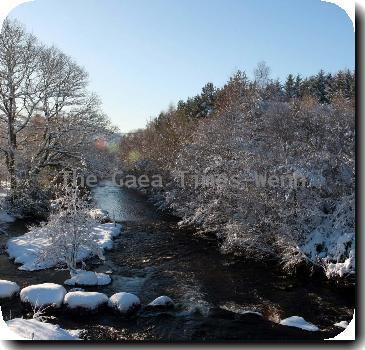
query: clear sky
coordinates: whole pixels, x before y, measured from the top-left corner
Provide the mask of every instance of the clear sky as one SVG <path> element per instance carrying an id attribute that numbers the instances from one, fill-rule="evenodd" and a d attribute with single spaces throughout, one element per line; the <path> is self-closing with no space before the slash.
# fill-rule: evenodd
<path id="1" fill-rule="evenodd" d="M 104 110 L 123 133 L 144 126 L 149 119 L 179 100 L 197 94 L 208 81 L 220 87 L 236 69 L 245 70 L 249 76 L 258 62 L 264 60 L 270 66 L 273 78 L 284 78 L 288 73 L 315 74 L 322 68 L 331 73 L 344 68 L 354 69 L 355 53 L 355 42 L 352 24 L 345 12 L 335 5 L 315 0 L 37 0 L 21 5 L 11 12 L 11 16 L 18 19 L 43 42 L 53 44 L 71 56 L 90 73 L 90 88 L 102 98 Z"/>

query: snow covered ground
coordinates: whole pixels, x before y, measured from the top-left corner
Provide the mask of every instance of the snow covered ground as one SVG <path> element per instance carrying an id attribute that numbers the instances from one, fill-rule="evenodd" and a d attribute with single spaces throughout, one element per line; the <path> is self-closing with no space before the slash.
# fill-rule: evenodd
<path id="1" fill-rule="evenodd" d="M 319 331 L 320 329 L 316 326 L 313 324 L 308 322 L 303 318 L 299 316 L 292 316 L 290 317 L 285 319 L 279 322 L 282 325 L 299 328 L 304 330 L 311 331 Z"/>
<path id="2" fill-rule="evenodd" d="M 32 271 L 50 268 L 63 263 L 62 261 L 56 261 L 49 259 L 40 261 L 39 256 L 42 249 L 50 243 L 49 237 L 40 230 L 34 229 L 24 235 L 11 239 L 7 242 L 7 252 L 10 258 L 14 258 L 15 263 L 22 264 L 19 268 L 21 270 Z M 94 227 L 93 231 L 98 245 L 101 250 L 108 249 L 112 249 L 113 245 L 113 239 L 121 234 L 121 225 L 111 223 L 99 224 Z M 78 261 L 82 261 L 91 256 L 92 252 L 89 250 L 81 249 L 78 253 Z"/>
<path id="3" fill-rule="evenodd" d="M 35 319 L 27 319 L 17 318 L 7 321 L 6 323 L 10 330 L 22 338 L 26 340 L 80 340 L 77 335 L 74 334 L 75 332 L 68 331 L 61 328 L 57 325 L 41 322 Z"/>
<path id="4" fill-rule="evenodd" d="M 3 298 L 10 298 L 20 290 L 20 288 L 17 283 L 5 280 L 0 280 L 0 299 Z"/>
<path id="5" fill-rule="evenodd" d="M 72 277 L 64 282 L 64 284 L 69 285 L 73 285 L 73 286 L 77 285 L 82 286 L 100 286 L 107 285 L 111 283 L 111 279 L 109 275 L 103 273 L 99 273 L 91 271 L 78 270 Z"/>
<path id="6" fill-rule="evenodd" d="M 66 294 L 64 299 L 64 303 L 69 309 L 82 308 L 88 310 L 94 310 L 103 305 L 108 304 L 108 296 L 102 293 L 94 292 L 86 292 L 76 291 L 74 292 L 70 292 Z"/>
<path id="7" fill-rule="evenodd" d="M 62 304 L 67 291 L 63 286 L 57 284 L 51 283 L 42 283 L 44 284 L 33 285 L 23 288 L 20 293 L 20 298 L 22 302 L 30 303 L 34 307 L 41 307 L 51 305 L 55 307 L 60 307 Z"/>

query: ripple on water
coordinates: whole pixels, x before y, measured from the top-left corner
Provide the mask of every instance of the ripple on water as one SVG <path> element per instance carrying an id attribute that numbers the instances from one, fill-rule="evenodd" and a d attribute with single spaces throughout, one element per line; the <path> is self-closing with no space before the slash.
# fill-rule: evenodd
<path id="1" fill-rule="evenodd" d="M 146 277 L 134 277 L 114 276 L 113 274 L 112 279 L 113 281 L 110 287 L 114 289 L 116 291 L 121 291 L 135 294 L 139 295 L 142 290 L 143 285 L 146 280 Z"/>

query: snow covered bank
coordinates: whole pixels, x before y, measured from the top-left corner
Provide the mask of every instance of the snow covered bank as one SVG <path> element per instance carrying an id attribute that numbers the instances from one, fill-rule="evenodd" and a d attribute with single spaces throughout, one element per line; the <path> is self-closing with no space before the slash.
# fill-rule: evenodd
<path id="1" fill-rule="evenodd" d="M 285 326 L 294 327 L 309 331 L 319 331 L 320 329 L 316 326 L 313 324 L 306 321 L 301 317 L 297 316 L 292 316 L 290 317 L 285 319 L 281 321 L 280 320 L 280 324 Z"/>
<path id="2" fill-rule="evenodd" d="M 17 283 L 5 280 L 0 280 L 0 299 L 3 298 L 10 298 L 15 294 L 19 292 L 20 288 Z"/>
<path id="3" fill-rule="evenodd" d="M 23 265 L 18 268 L 21 270 L 32 271 L 46 269 L 65 262 L 56 260 L 50 256 L 45 259 L 40 260 L 41 253 L 44 248 L 51 244 L 47 232 L 40 229 L 35 229 L 22 236 L 11 239 L 7 242 L 7 252 L 10 258 L 15 258 L 14 262 Z M 93 232 L 96 243 L 101 251 L 105 249 L 112 249 L 113 245 L 113 239 L 121 234 L 122 225 L 115 225 L 111 223 L 97 225 L 93 228 Z M 77 256 L 77 260 L 81 262 L 92 255 L 91 249 L 79 249 Z"/>
<path id="4" fill-rule="evenodd" d="M 309 235 L 305 243 L 300 248 L 301 252 L 305 254 L 310 260 L 323 266 L 326 274 L 328 278 L 344 277 L 344 276 L 355 273 L 355 238 L 354 217 L 355 207 L 354 196 L 352 195 L 337 203 L 334 212 L 325 216 L 320 223 Z"/>
<path id="5" fill-rule="evenodd" d="M 111 279 L 109 275 L 102 273 L 97 273 L 92 271 L 88 271 L 78 270 L 72 277 L 64 282 L 64 284 L 69 285 L 76 286 L 74 285 L 85 286 L 100 286 L 107 285 L 111 283 Z"/>
<path id="6" fill-rule="evenodd" d="M 66 294 L 66 289 L 62 286 L 57 284 L 51 283 L 45 283 L 37 285 L 32 285 L 22 289 L 20 293 L 20 297 L 21 301 L 25 303 L 30 303 L 34 307 L 42 307 L 51 305 L 54 307 L 59 307 L 63 304 L 64 297 Z"/>
<path id="7" fill-rule="evenodd" d="M 78 291 L 74 292 L 70 292 L 65 295 L 64 302 L 67 308 L 72 309 L 76 309 L 80 308 L 88 310 L 95 310 L 100 307 L 108 303 L 108 298 L 106 294 L 95 292 L 85 292 Z"/>
<path id="8" fill-rule="evenodd" d="M 63 329 L 56 325 L 41 322 L 35 319 L 27 319 L 17 318 L 7 321 L 6 323 L 10 330 L 26 340 L 80 340 L 77 336 L 72 334 L 72 332 Z"/>

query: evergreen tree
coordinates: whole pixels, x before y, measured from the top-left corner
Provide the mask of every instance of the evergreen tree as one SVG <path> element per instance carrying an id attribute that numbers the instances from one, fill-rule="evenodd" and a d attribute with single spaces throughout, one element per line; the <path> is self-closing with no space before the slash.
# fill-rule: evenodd
<path id="1" fill-rule="evenodd" d="M 295 85 L 294 78 L 292 74 L 289 74 L 286 81 L 285 86 L 285 94 L 287 99 L 291 99 L 291 98 L 295 97 Z"/>
<path id="2" fill-rule="evenodd" d="M 296 79 L 294 85 L 294 94 L 296 98 L 300 98 L 302 96 L 301 87 L 302 79 L 300 75 L 298 74 L 296 77 Z"/>
<path id="3" fill-rule="evenodd" d="M 328 84 L 327 80 L 327 76 L 323 70 L 320 70 L 320 71 L 315 77 L 313 89 L 314 96 L 317 98 L 320 103 L 327 103 L 329 102 L 329 98 L 327 88 Z"/>
<path id="4" fill-rule="evenodd" d="M 265 92 L 265 98 L 272 101 L 281 101 L 283 97 L 283 93 L 282 86 L 278 78 L 274 81 L 270 81 L 266 87 Z"/>

